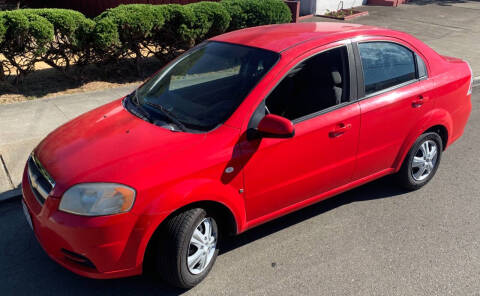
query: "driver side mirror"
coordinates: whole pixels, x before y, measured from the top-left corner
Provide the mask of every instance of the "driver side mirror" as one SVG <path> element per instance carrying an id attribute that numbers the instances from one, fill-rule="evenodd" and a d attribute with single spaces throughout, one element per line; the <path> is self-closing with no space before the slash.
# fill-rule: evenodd
<path id="1" fill-rule="evenodd" d="M 255 131 L 257 138 L 290 138 L 294 136 L 295 130 L 292 122 L 286 118 L 276 115 L 272 114 L 268 114 L 261 120 L 257 127 Z"/>

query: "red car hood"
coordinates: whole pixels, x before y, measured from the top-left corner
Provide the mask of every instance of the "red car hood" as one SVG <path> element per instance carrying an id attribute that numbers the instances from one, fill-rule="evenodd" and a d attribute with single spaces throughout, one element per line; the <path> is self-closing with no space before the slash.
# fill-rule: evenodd
<path id="1" fill-rule="evenodd" d="M 117 100 L 82 115 L 55 130 L 44 139 L 35 150 L 35 154 L 57 184 L 54 194 L 62 192 L 74 184 L 85 182 L 115 182 L 129 185 L 138 171 L 147 165 L 156 165 L 166 158 L 170 158 L 187 149 L 191 149 L 203 140 L 204 135 L 170 131 L 164 128 L 149 123 L 129 113 L 122 105 L 121 100 Z"/>

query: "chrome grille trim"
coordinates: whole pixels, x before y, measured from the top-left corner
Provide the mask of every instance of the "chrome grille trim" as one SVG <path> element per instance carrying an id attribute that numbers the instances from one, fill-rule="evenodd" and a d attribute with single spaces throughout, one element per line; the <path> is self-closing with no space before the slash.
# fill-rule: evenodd
<path id="1" fill-rule="evenodd" d="M 32 152 L 27 162 L 28 166 L 28 177 L 29 181 L 32 191 L 39 202 L 43 204 L 54 187 L 55 183 L 52 177 L 48 173 L 43 166 L 38 160 Z"/>
<path id="2" fill-rule="evenodd" d="M 54 185 L 56 185 L 54 180 L 45 169 L 43 166 L 33 153 L 31 155 L 32 159 L 35 164 L 37 168 L 43 176 L 50 184 L 52 189 L 56 186 Z"/>

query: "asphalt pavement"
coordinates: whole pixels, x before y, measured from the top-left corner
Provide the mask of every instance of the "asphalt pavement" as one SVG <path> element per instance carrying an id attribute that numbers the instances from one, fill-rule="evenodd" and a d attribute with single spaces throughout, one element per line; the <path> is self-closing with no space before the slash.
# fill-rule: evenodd
<path id="1" fill-rule="evenodd" d="M 179 295 L 290 295 L 480 295 L 480 138 L 477 133 L 480 128 L 480 88 L 476 87 L 473 94 L 473 111 L 463 137 L 446 151 L 436 176 L 427 186 L 418 191 L 408 193 L 398 189 L 387 177 L 284 217 L 227 240 L 212 272 L 200 285 L 186 292 L 170 288 L 150 275 L 112 280 L 92 280 L 80 277 L 64 269 L 49 259 L 38 244 L 23 215 L 19 198 L 1 203 L 0 211 L 0 295 Z"/>

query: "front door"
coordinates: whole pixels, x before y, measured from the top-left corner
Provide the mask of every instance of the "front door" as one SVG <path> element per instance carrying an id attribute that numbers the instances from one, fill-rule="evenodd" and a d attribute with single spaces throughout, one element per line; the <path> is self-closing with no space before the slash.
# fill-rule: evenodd
<path id="1" fill-rule="evenodd" d="M 350 75 L 347 48 L 343 46 L 316 54 L 296 64 L 281 81 L 265 100 L 265 112 L 285 117 L 293 122 L 295 129 L 294 138 L 283 139 L 263 138 L 243 143 L 243 149 L 251 155 L 244 168 L 247 221 L 253 225 L 288 211 L 289 207 L 293 207 L 332 189 L 350 182 L 354 170 L 360 123 L 360 110 L 357 102 L 352 101 L 349 93 L 350 83 Z"/>

